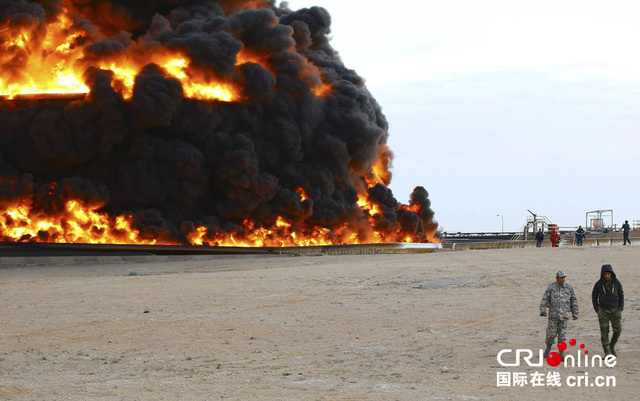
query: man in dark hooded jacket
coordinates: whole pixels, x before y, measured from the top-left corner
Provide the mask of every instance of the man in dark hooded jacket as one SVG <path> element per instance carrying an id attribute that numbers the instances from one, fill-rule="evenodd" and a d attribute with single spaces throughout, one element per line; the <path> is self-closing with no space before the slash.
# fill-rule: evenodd
<path id="1" fill-rule="evenodd" d="M 624 295 L 622 286 L 610 264 L 606 264 L 601 267 L 601 275 L 600 279 L 594 286 L 592 293 L 592 301 L 594 309 L 598 313 L 601 335 L 601 340 L 605 355 L 612 354 L 617 357 L 615 346 L 620 336 L 622 328 L 622 312 L 624 305 Z M 609 341 L 609 322 L 613 330 L 613 335 Z"/>

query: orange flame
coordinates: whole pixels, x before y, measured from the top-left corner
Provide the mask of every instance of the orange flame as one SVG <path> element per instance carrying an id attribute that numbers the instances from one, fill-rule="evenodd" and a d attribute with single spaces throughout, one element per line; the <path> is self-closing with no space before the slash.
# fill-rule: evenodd
<path id="1" fill-rule="evenodd" d="M 379 156 L 371 167 L 371 171 L 364 177 L 368 187 L 374 187 L 378 182 L 386 186 L 390 183 L 391 179 L 391 174 L 389 170 L 389 163 L 388 154 L 389 150 L 386 144 L 382 144 L 379 148 L 378 153 Z"/>
<path id="2" fill-rule="evenodd" d="M 309 197 L 304 189 L 305 188 L 299 187 L 293 192 L 295 192 L 299 194 L 301 198 L 301 202 L 302 202 L 309 198 Z"/>
<path id="3" fill-rule="evenodd" d="M 0 30 L 0 34 L 10 37 L 2 45 L 0 41 L 0 52 L 13 56 L 27 59 L 25 68 L 15 72 L 16 76 L 0 77 L 0 95 L 11 99 L 21 95 L 46 94 L 85 94 L 90 91 L 81 78 L 89 60 L 84 59 L 83 48 L 79 45 L 86 36 L 81 32 L 72 32 L 72 21 L 64 11 L 56 21 L 47 25 L 45 37 L 41 40 L 24 31 L 14 32 Z M 131 98 L 136 77 L 145 64 L 154 63 L 164 68 L 168 75 L 180 81 L 185 97 L 206 100 L 216 100 L 228 102 L 237 100 L 239 96 L 232 84 L 223 82 L 209 82 L 189 71 L 190 62 L 187 57 L 179 53 L 151 52 L 141 55 L 132 53 L 140 50 L 133 46 L 131 51 L 116 60 L 101 60 L 93 64 L 101 69 L 110 70 L 114 73 L 118 90 L 125 99 Z"/>
<path id="4" fill-rule="evenodd" d="M 311 87 L 312 92 L 317 96 L 320 97 L 324 97 L 330 94 L 332 90 L 331 86 L 327 84 L 322 84 L 321 86 L 313 87 Z"/>
<path id="5" fill-rule="evenodd" d="M 29 204 L 24 202 L 11 207 L 0 214 L 0 230 L 3 240 L 16 241 L 50 242 L 61 243 L 122 244 L 144 244 L 148 245 L 161 244 L 175 244 L 175 242 L 141 238 L 138 231 L 131 227 L 131 215 L 121 215 L 114 219 L 105 214 L 99 213 L 89 209 L 76 200 L 68 200 L 65 205 L 65 211 L 60 215 L 51 215 L 35 212 Z"/>
<path id="6" fill-rule="evenodd" d="M 95 210 L 104 205 L 88 205 L 79 200 L 71 199 L 65 202 L 63 211 L 56 214 L 46 214 L 35 209 L 29 200 L 24 199 L 20 202 L 0 209 L 0 241 L 111 244 L 178 245 L 179 241 L 157 234 L 143 233 L 135 227 L 133 215 L 125 213 L 114 217 Z M 255 246 L 304 246 L 341 244 L 357 244 L 371 242 L 415 242 L 420 240 L 408 235 L 399 238 L 393 233 L 385 233 L 372 229 L 382 214 L 378 206 L 365 197 L 361 197 L 357 203 L 369 219 L 371 226 L 368 233 L 352 228 L 346 223 L 339 227 L 331 229 L 324 227 L 300 228 L 292 221 L 280 216 L 272 227 L 259 226 L 253 221 L 246 219 L 238 232 L 211 232 L 206 226 L 196 226 L 186 236 L 190 245 L 200 245 L 246 247 Z M 418 205 L 408 206 L 404 205 L 400 207 L 419 212 Z M 303 189 L 299 187 L 302 202 L 306 196 Z M 433 235 L 429 235 L 430 242 L 439 242 Z"/>
<path id="7" fill-rule="evenodd" d="M 37 212 L 26 202 L 14 205 L 0 212 L 0 240 L 16 242 L 44 242 L 67 243 L 173 245 L 178 243 L 168 238 L 146 237 L 132 225 L 132 215 L 124 214 L 114 217 L 92 210 L 75 199 L 66 202 L 64 212 L 59 215 L 47 215 Z M 197 226 L 194 231 L 187 236 L 191 245 L 237 246 L 243 247 L 258 246 L 284 246 L 329 245 L 333 243 L 329 236 L 330 232 L 329 228 L 316 227 L 310 232 L 304 232 L 283 217 L 279 217 L 273 228 L 257 227 L 251 220 L 245 220 L 243 224 L 246 232 L 242 234 L 236 233 L 217 233 L 210 235 L 207 228 L 203 226 Z M 347 225 L 333 234 L 348 237 L 348 243 L 360 243 L 355 233 L 350 233 Z"/>

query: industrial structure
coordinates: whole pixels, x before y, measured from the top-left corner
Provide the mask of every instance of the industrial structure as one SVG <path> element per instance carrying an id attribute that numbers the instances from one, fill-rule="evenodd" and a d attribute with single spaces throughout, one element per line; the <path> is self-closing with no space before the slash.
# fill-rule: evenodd
<path id="1" fill-rule="evenodd" d="M 586 212 L 585 225 L 585 229 L 588 231 L 603 232 L 607 232 L 614 229 L 613 210 L 611 209 L 606 209 L 604 210 L 595 210 Z"/>

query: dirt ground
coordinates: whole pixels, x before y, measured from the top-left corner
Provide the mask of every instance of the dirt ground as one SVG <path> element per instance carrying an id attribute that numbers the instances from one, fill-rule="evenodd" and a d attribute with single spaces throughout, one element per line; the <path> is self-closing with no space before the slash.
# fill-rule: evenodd
<path id="1" fill-rule="evenodd" d="M 640 391 L 639 368 L 640 344 L 638 288 L 640 284 L 640 246 L 615 246 L 469 251 L 439 251 L 429 254 L 288 257 L 224 256 L 178 260 L 89 264 L 0 266 L 0 399 L 17 400 L 314 400 L 537 399 L 542 398 L 635 400 Z M 612 264 L 625 289 L 624 326 L 615 367 L 528 367 L 502 367 L 496 358 L 501 349 L 532 349 L 537 354 L 544 342 L 546 319 L 539 316 L 538 306 L 546 286 L 555 281 L 555 271 L 564 270 L 579 299 L 580 319 L 569 323 L 569 337 L 578 340 L 568 353 L 575 356 L 581 343 L 591 356 L 602 354 L 597 317 L 592 308 L 590 295 L 603 263 Z M 559 372 L 562 386 L 497 386 L 497 377 L 505 372 L 532 375 Z M 569 386 L 567 379 L 584 376 L 593 385 L 597 376 L 615 377 L 615 386 Z M 514 353 L 505 355 L 505 362 L 515 362 Z"/>

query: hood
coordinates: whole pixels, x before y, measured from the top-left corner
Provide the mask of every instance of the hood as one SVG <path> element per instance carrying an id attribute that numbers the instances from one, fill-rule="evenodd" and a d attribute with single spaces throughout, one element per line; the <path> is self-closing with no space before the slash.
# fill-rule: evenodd
<path id="1" fill-rule="evenodd" d="M 613 270 L 612 265 L 608 264 L 604 264 L 606 265 L 602 265 L 601 270 L 601 274 L 600 279 L 603 280 L 604 280 L 604 273 L 606 272 L 610 272 L 612 275 L 612 280 L 615 279 L 616 279 L 616 275 L 614 271 Z"/>

